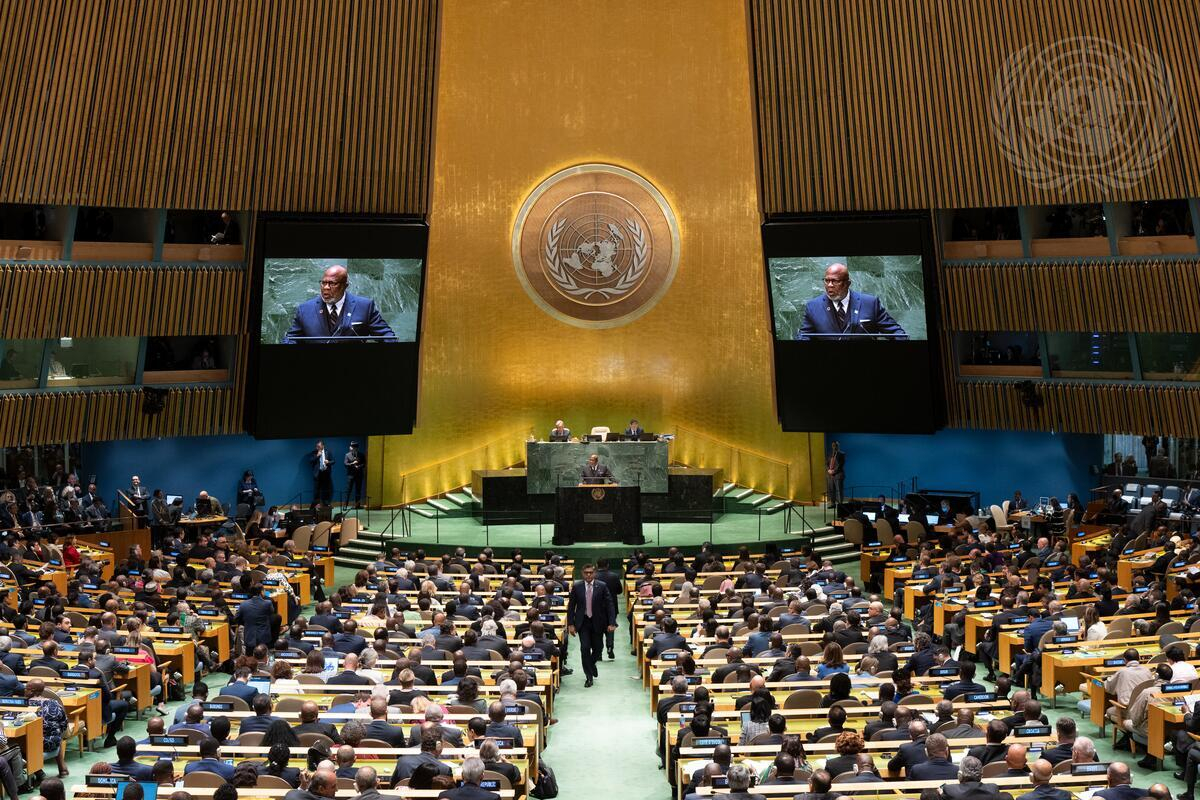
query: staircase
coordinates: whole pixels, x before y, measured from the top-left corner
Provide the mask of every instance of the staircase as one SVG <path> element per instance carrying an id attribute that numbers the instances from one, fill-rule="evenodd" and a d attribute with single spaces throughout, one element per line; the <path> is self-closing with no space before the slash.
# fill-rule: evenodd
<path id="1" fill-rule="evenodd" d="M 469 485 L 407 506 L 413 513 L 429 519 L 436 517 L 469 517 L 481 506 Z M 384 540 L 381 533 L 360 528 L 357 538 L 340 549 L 335 558 L 335 565 L 345 567 L 362 568 L 376 561 L 380 552 L 385 550 Z M 390 539 L 399 538 L 400 534 L 398 529 L 388 534 Z"/>
<path id="2" fill-rule="evenodd" d="M 828 559 L 839 565 L 843 562 L 856 561 L 860 551 L 853 543 L 846 541 L 840 529 L 829 527 L 816 528 L 813 543 L 814 551 L 820 559 Z"/>
<path id="3" fill-rule="evenodd" d="M 428 518 L 440 517 L 464 517 L 471 516 L 481 507 L 479 502 L 468 485 L 456 490 L 448 492 L 436 497 L 429 498 L 421 502 L 411 504 L 407 507 L 418 515 Z"/>
<path id="4" fill-rule="evenodd" d="M 361 569 L 376 561 L 379 555 L 385 548 L 381 532 L 360 529 L 356 539 L 341 547 L 335 557 L 335 565 L 341 567 L 351 567 L 355 569 Z"/>

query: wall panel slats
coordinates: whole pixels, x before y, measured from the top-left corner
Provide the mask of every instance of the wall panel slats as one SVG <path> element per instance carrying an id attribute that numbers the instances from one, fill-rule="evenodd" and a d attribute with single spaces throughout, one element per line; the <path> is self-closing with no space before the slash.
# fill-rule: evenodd
<path id="1" fill-rule="evenodd" d="M 999 261 L 984 266 L 943 264 L 945 323 L 950 330 L 997 330 L 1181 332 L 1200 333 L 1200 258 L 1106 261 L 1037 262 Z"/>
<path id="2" fill-rule="evenodd" d="M 0 338 L 106 337 L 160 335 L 235 335 L 241 333 L 245 314 L 246 272 L 240 268 L 137 267 L 102 265 L 48 265 L 0 264 L 0 310 L 4 311 L 0 324 Z"/>
<path id="3" fill-rule="evenodd" d="M 232 4 L 214 0 L 75 3 L 70 0 L 13 0 L 0 5 L 0 64 L 7 79 L 0 86 L 0 100 L 9 111 L 0 128 L 0 201 L 155 208 L 372 211 L 421 215 L 427 210 L 435 75 L 437 0 L 343 0 L 289 4 L 255 0 Z"/>
<path id="4" fill-rule="evenodd" d="M 1171 435 L 1200 436 L 1200 417 L 1194 413 L 1200 402 L 1200 387 L 1151 385 L 1101 385 L 1061 382 L 1039 384 L 1037 389 L 1044 404 L 1036 410 L 1025 407 L 1013 382 L 976 381 L 958 383 L 952 397 L 958 416 L 956 423 L 959 427 L 1040 430 L 1071 433 L 1105 432 L 1135 434 L 1142 432 L 1152 420 L 1157 431 L 1159 425 Z"/>
<path id="5" fill-rule="evenodd" d="M 769 214 L 821 211 L 985 207 L 1200 196 L 1200 71 L 1193 69 L 1200 24 L 1200 5 L 1191 0 L 1160 0 L 1146 5 L 1114 0 L 898 0 L 884 4 L 868 0 L 749 0 L 763 208 Z M 1062 113 L 1027 113 L 1014 133 L 996 134 L 991 121 L 992 100 L 1004 84 L 996 79 L 1009 59 L 1031 48 L 1016 64 L 1037 70 L 1039 52 L 1051 47 L 1065 73 L 1089 58 L 1067 43 L 1080 37 L 1097 37 L 1132 54 L 1122 88 L 1145 102 L 1154 83 L 1139 58 L 1147 51 L 1168 67 L 1177 126 L 1161 153 L 1140 151 L 1140 145 L 1167 127 L 1158 118 L 1127 115 L 1114 122 L 1120 129 L 1092 126 L 1073 131 L 1079 146 L 1059 149 L 1058 182 L 1027 180 L 1011 159 L 1031 164 L 1042 152 L 1041 142 L 1060 140 Z M 1115 182 L 1105 181 L 1112 164 L 1144 160 L 1145 171 Z M 1125 162 L 1114 162 L 1114 144 L 1127 150 Z M 1044 98 L 1019 96 L 1030 108 Z M 1041 139 L 1020 134 L 1035 131 Z"/>

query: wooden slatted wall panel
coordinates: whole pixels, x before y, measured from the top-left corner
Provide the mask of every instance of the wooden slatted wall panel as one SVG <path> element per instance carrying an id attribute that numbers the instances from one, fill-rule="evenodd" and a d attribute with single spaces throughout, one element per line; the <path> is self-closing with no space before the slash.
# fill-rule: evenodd
<path id="1" fill-rule="evenodd" d="M 1200 436 L 1200 387 L 1180 386 L 1110 384 L 1104 385 L 1057 382 L 1037 384 L 1037 391 L 1043 402 L 1042 408 L 1032 409 L 1025 406 L 1014 382 L 979 382 L 954 383 L 950 399 L 956 426 L 968 428 L 999 428 L 1015 430 L 1052 430 L 1060 432 L 1093 433 L 1097 431 L 1132 434 L 1144 431 L 1149 425 L 1175 436 Z"/>
<path id="2" fill-rule="evenodd" d="M 1135 4 L 1124 0 L 840 0 L 749 0 L 763 205 L 767 213 L 863 209 L 956 208 L 1192 197 L 1200 194 L 1200 74 L 1194 67 L 1200 32 L 1200 5 L 1193 0 L 1159 0 Z M 1176 101 L 1178 129 L 1152 170 L 1140 178 L 1111 186 L 1090 178 L 1043 189 L 1024 179 L 1005 156 L 989 123 L 996 74 L 1010 57 L 1029 46 L 1034 54 L 1063 40 L 1083 36 L 1100 37 L 1133 52 L 1144 46 L 1167 64 Z M 1114 171 L 1099 165 L 1148 135 L 1122 116 L 1112 141 L 1082 141 L 1077 158 L 1064 158 L 1065 171 L 1076 176 Z M 1049 109 L 1026 120 L 1029 126 L 1057 125 L 1063 116 Z M 1112 81 L 1137 93 L 1145 89 L 1145 71 L 1137 71 L 1136 81 Z"/>
<path id="3" fill-rule="evenodd" d="M 0 266 L 0 338 L 112 337 L 129 336 L 231 335 L 242 333 L 247 291 L 247 271 L 239 268 L 182 266 L 35 265 L 9 264 Z"/>
<path id="4" fill-rule="evenodd" d="M 188 387 L 167 390 L 164 412 L 153 416 L 142 414 L 142 391 L 134 389 L 123 389 L 35 394 L 17 394 L 0 396 L 0 447 L 22 446 L 46 443 L 165 437 L 233 434 L 241 430 L 240 419 L 236 416 L 237 390 L 229 387 Z"/>
<path id="5" fill-rule="evenodd" d="M 427 208 L 431 145 L 437 0 L 241 0 L 233 4 L 222 0 L 11 0 L 0 4 L 0 106 L 7 110 L 0 125 L 0 202 L 33 202 L 154 208 L 212 208 L 363 211 L 422 214 Z"/>
<path id="6" fill-rule="evenodd" d="M 1061 263 L 996 262 L 983 265 L 942 265 L 943 319 L 950 330 L 980 331 L 997 330 L 1183 332 L 1200 333 L 1200 260 L 1178 260 L 1116 261 L 1102 259 Z"/>

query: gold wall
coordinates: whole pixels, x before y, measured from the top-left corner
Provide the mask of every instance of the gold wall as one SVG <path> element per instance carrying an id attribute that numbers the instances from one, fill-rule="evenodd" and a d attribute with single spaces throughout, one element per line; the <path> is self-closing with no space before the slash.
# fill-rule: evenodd
<path id="1" fill-rule="evenodd" d="M 577 432 L 598 424 L 619 428 L 636 415 L 649 430 L 681 433 L 672 455 L 691 464 L 724 466 L 730 479 L 801 499 L 823 491 L 821 436 L 781 433 L 774 412 L 771 341 L 759 228 L 754 119 L 745 6 L 728 0 L 561 2 L 445 0 L 441 12 L 429 255 L 422 336 L 422 367 L 417 425 L 411 437 L 372 437 L 371 493 L 393 504 L 468 483 L 471 468 L 505 466 L 523 458 L 523 438 L 533 431 L 542 437 L 559 416 Z M 675 210 L 681 230 L 681 258 L 674 284 L 653 310 L 626 326 L 600 331 L 584 330 L 556 321 L 538 309 L 521 288 L 509 254 L 514 217 L 527 194 L 549 174 L 583 162 L 608 162 L 632 169 L 656 185 Z"/>

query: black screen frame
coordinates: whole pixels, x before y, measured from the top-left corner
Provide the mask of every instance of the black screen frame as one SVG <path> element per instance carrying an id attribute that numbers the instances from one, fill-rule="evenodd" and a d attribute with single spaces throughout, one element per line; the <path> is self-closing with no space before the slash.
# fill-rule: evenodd
<path id="1" fill-rule="evenodd" d="M 428 264 L 428 224 L 420 217 L 390 215 L 264 212 L 257 215 L 252 263 L 248 357 L 244 420 L 246 430 L 257 439 L 410 434 L 415 424 L 420 365 L 420 347 Z M 361 258 L 419 258 L 422 264 L 416 335 L 414 342 L 359 342 L 271 344 L 261 343 L 262 301 L 266 258 L 318 258 L 322 257 Z M 352 274 L 349 291 L 355 291 Z"/>
<path id="2" fill-rule="evenodd" d="M 931 434 L 945 425 L 945 402 L 941 365 L 939 297 L 937 279 L 937 252 L 931 211 L 861 212 L 801 214 L 771 217 L 762 227 L 764 258 L 763 269 L 774 358 L 776 409 L 783 431 L 829 431 L 875 433 Z M 772 258 L 816 256 L 901 255 L 920 254 L 922 261 L 927 339 L 900 341 L 854 340 L 845 341 L 797 341 L 777 338 L 770 268 Z"/>

